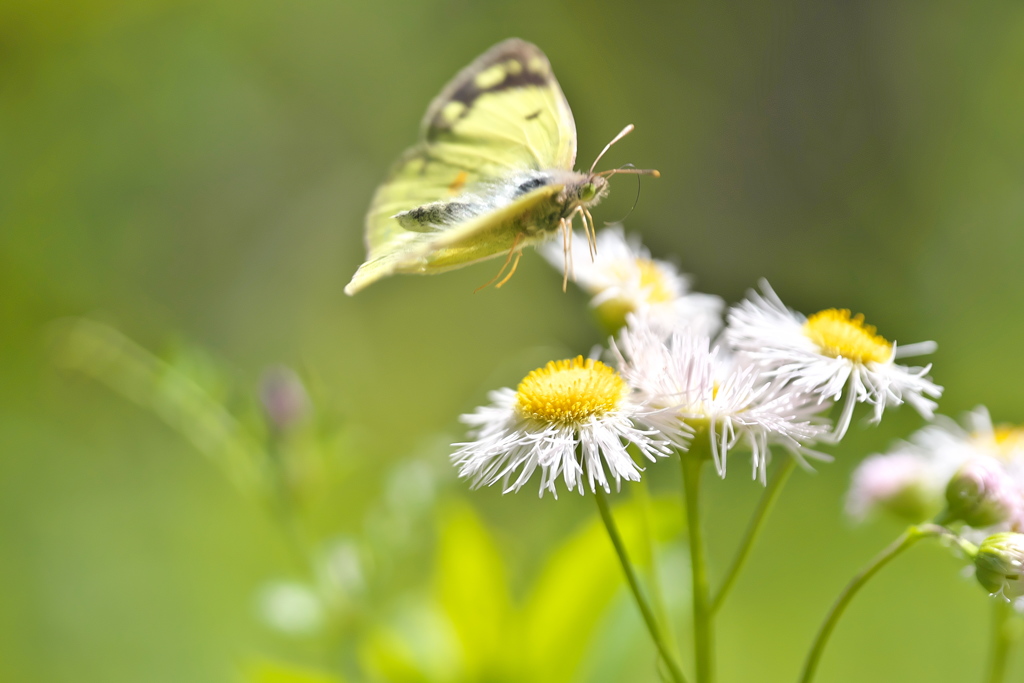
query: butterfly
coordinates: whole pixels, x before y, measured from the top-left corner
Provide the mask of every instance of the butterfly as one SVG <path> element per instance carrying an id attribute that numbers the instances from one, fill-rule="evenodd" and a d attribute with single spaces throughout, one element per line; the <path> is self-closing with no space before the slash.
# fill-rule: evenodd
<path id="1" fill-rule="evenodd" d="M 435 274 L 503 255 L 506 259 L 495 280 L 500 288 L 514 273 L 524 247 L 549 240 L 561 230 L 567 261 L 574 218 L 580 215 L 593 254 L 595 227 L 589 209 L 607 195 L 607 177 L 616 173 L 659 175 L 657 171 L 625 168 L 594 173 L 597 160 L 634 127 L 628 126 L 606 146 L 587 173 L 574 172 L 577 142 L 574 118 L 545 54 L 536 46 L 519 39 L 508 39 L 492 47 L 456 75 L 430 104 L 421 124 L 420 142 L 402 155 L 373 196 L 364 224 L 368 256 L 344 290 L 350 296 L 376 281 L 394 273 Z"/>

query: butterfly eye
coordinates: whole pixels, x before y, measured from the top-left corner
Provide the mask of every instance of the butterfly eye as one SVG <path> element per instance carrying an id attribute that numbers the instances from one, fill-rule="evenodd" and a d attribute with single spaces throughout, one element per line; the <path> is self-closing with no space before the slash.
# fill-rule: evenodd
<path id="1" fill-rule="evenodd" d="M 587 202 L 593 199 L 597 193 L 597 189 L 594 183 L 586 183 L 579 188 L 579 200 L 582 202 Z"/>

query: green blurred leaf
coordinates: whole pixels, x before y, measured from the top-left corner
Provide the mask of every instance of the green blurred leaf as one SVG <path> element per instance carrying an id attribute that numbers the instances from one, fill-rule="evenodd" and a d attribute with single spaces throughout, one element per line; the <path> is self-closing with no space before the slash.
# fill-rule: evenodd
<path id="1" fill-rule="evenodd" d="M 89 375 L 134 402 L 149 409 L 193 444 L 195 448 L 220 464 L 228 475 L 244 492 L 252 493 L 263 488 L 261 466 L 263 449 L 260 443 L 223 405 L 224 382 L 210 360 L 197 350 L 179 350 L 171 362 L 157 357 L 114 328 L 89 319 L 68 319 L 55 326 L 55 360 L 64 367 Z"/>
<path id="2" fill-rule="evenodd" d="M 467 680 L 485 680 L 493 677 L 493 669 L 500 665 L 503 653 L 509 651 L 507 633 L 512 610 L 505 564 L 496 541 L 473 510 L 468 505 L 451 505 L 442 515 L 440 539 L 435 582 L 438 599 L 450 621 L 461 645 Z"/>
<path id="3" fill-rule="evenodd" d="M 451 632 L 448 623 L 433 604 L 416 602 L 404 606 L 387 619 L 387 625 L 374 628 L 360 645 L 360 661 L 365 671 L 377 680 L 393 683 L 444 683 L 459 680 L 460 663 L 455 633 Z"/>
<path id="4" fill-rule="evenodd" d="M 261 660 L 247 666 L 244 677 L 245 683 L 344 683 L 344 679 L 332 674 L 321 671 L 298 667 L 294 665 L 267 660 Z"/>
<path id="5" fill-rule="evenodd" d="M 364 642 L 361 651 L 362 666 L 377 675 L 380 679 L 395 683 L 430 683 L 430 678 L 420 665 L 407 642 L 396 633 L 385 629 L 379 629 L 371 633 Z"/>
<path id="6" fill-rule="evenodd" d="M 522 648 L 516 650 L 516 656 L 522 660 L 521 680 L 563 682 L 572 680 L 603 613 L 614 595 L 625 585 L 622 570 L 602 524 L 595 514 L 594 519 L 553 552 L 530 591 L 522 616 Z M 643 537 L 643 507 L 638 501 L 631 501 L 614 507 L 615 522 L 637 565 L 645 555 Z M 656 540 L 670 537 L 678 532 L 684 516 L 677 500 L 657 499 L 652 502 L 652 532 Z"/>

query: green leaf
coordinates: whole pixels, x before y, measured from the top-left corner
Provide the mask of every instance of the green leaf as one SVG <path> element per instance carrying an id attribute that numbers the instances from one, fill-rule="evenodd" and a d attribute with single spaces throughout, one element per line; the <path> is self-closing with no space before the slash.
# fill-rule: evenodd
<path id="1" fill-rule="evenodd" d="M 112 327 L 87 319 L 68 319 L 55 326 L 54 360 L 64 367 L 84 373 L 103 383 L 129 400 L 147 408 L 194 445 L 196 449 L 218 462 L 233 481 L 246 493 L 261 492 L 264 486 L 260 466 L 264 451 L 259 440 L 242 425 L 223 403 L 224 383 L 212 362 L 197 350 L 179 351 L 174 361 L 165 360 L 151 353 Z"/>
<path id="2" fill-rule="evenodd" d="M 594 519 L 554 551 L 532 587 L 522 615 L 523 642 L 517 653 L 522 662 L 521 680 L 563 682 L 572 680 L 603 613 L 614 595 L 625 586 L 622 570 L 603 525 L 595 515 Z M 634 501 L 616 506 L 613 510 L 617 525 L 635 563 L 640 566 L 645 554 L 642 536 L 644 532 L 643 507 Z M 659 499 L 652 503 L 652 532 L 657 540 L 674 536 L 681 527 L 683 513 L 677 500 Z"/>
<path id="3" fill-rule="evenodd" d="M 387 626 L 374 628 L 360 645 L 360 661 L 364 670 L 375 680 L 387 681 L 387 683 L 445 683 L 460 680 L 460 663 L 455 634 L 451 632 L 448 622 L 437 610 L 436 605 L 415 600 L 405 604 L 387 619 Z"/>
<path id="4" fill-rule="evenodd" d="M 449 620 L 462 648 L 464 672 L 468 680 L 487 680 L 495 678 L 510 644 L 508 633 L 512 611 L 505 565 L 497 543 L 473 510 L 467 504 L 450 505 L 442 514 L 435 582 L 437 598 Z"/>
<path id="5" fill-rule="evenodd" d="M 321 671 L 298 667 L 294 665 L 266 660 L 261 660 L 247 666 L 244 677 L 245 683 L 344 683 L 343 678 Z"/>

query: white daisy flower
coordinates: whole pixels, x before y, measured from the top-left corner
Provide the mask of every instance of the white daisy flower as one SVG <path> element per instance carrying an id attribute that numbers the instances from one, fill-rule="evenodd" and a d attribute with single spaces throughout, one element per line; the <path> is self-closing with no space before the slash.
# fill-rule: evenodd
<path id="1" fill-rule="evenodd" d="M 761 285 L 764 295 L 751 291 L 747 299 L 730 309 L 725 336 L 731 346 L 763 367 L 768 375 L 816 395 L 822 400 L 839 400 L 845 391 L 847 396 L 832 439 L 840 440 L 849 427 L 855 403 L 866 403 L 874 407 L 873 422 L 879 421 L 885 408 L 907 402 L 927 419 L 931 419 L 938 404 L 926 397 L 938 398 L 943 390 L 927 376 L 931 366 L 909 367 L 896 364 L 897 358 L 933 352 L 936 346 L 932 341 L 899 348 L 876 333 L 875 327 L 865 323 L 862 315 L 852 316 L 849 310 L 827 309 L 807 318 L 786 307 L 766 282 L 762 280 Z"/>
<path id="2" fill-rule="evenodd" d="M 569 245 L 551 241 L 542 247 L 542 252 L 549 262 L 563 272 L 567 266 L 578 285 L 593 297 L 590 303 L 609 330 L 619 330 L 624 324 L 628 313 L 651 318 L 664 327 L 688 327 L 696 333 L 711 336 L 720 328 L 724 303 L 718 296 L 690 292 L 690 278 L 681 274 L 671 262 L 653 259 L 636 235 L 626 236 L 622 226 L 614 226 L 597 233 L 594 255 L 585 233 L 575 233 Z"/>
<path id="3" fill-rule="evenodd" d="M 1004 426 L 994 427 L 987 409 L 980 407 L 965 416 L 966 429 L 946 416 L 937 416 L 934 423 L 919 430 L 906 441 L 898 442 L 888 453 L 869 457 L 855 470 L 847 500 L 847 513 L 859 520 L 880 509 L 894 513 L 913 522 L 919 522 L 937 514 L 945 504 L 952 514 L 970 524 L 988 526 L 992 521 L 984 518 L 996 511 L 1002 525 L 1021 530 L 1024 519 L 1024 429 Z"/>
<path id="4" fill-rule="evenodd" d="M 630 316 L 629 323 L 612 347 L 622 373 L 649 406 L 662 409 L 643 418 L 645 422 L 662 432 L 679 448 L 685 450 L 696 430 L 706 431 L 717 472 L 725 477 L 728 451 L 742 443 L 751 448 L 753 475 L 765 483 L 770 444 L 781 445 L 802 461 L 805 455 L 825 460 L 829 457 L 806 448 L 831 429 L 817 414 L 829 406 L 821 404 L 813 395 L 764 377 L 757 366 L 740 362 L 720 346 L 712 347 L 708 337 L 680 331 L 665 336 L 645 321 Z"/>
<path id="5" fill-rule="evenodd" d="M 474 488 L 502 481 L 505 492 L 519 490 L 540 467 L 540 495 L 546 490 L 557 496 L 555 482 L 560 476 L 568 489 L 584 493 L 584 475 L 592 492 L 598 486 L 610 492 L 609 479 L 637 481 L 642 470 L 627 453 L 627 445 L 632 442 L 649 461 L 670 454 L 668 444 L 651 431 L 635 426 L 636 419 L 649 412 L 632 399 L 630 386 L 614 369 L 599 361 L 580 357 L 569 360 L 553 361 L 527 375 L 515 391 L 506 388 L 490 393 L 492 403 L 460 418 L 471 427 L 472 441 L 454 444 L 460 448 L 451 457 L 459 469 L 459 476 L 470 479 Z"/>

